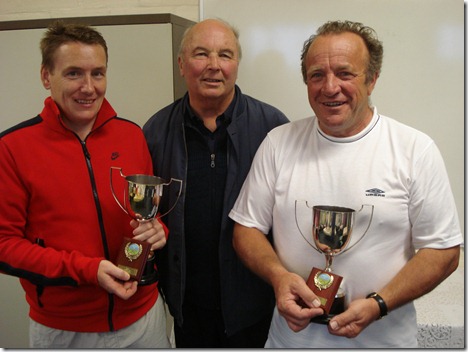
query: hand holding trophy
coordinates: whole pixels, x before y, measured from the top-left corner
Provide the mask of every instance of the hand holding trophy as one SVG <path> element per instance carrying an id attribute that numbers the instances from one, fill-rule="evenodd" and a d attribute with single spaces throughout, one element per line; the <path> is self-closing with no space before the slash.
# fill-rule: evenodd
<path id="1" fill-rule="evenodd" d="M 122 169 L 117 167 L 110 167 L 110 185 L 113 196 L 120 208 L 132 218 L 140 222 L 150 221 L 156 218 L 160 218 L 169 213 L 175 206 L 180 196 L 182 189 L 182 181 L 172 178 L 167 184 L 162 178 L 155 176 L 138 174 L 126 176 L 122 173 Z M 157 272 L 154 268 L 154 263 L 155 259 L 154 254 L 150 249 L 151 245 L 146 242 L 125 237 L 116 261 L 116 265 L 130 274 L 131 278 L 138 281 L 140 285 L 150 285 L 158 280 Z M 180 186 L 177 198 L 174 204 L 166 213 L 157 216 L 160 201 L 163 194 L 163 187 L 171 185 L 172 181 L 179 182 Z M 123 205 L 115 194 L 113 183 L 113 170 L 120 170 L 120 176 L 126 180 L 127 184 L 123 191 Z"/>
<path id="2" fill-rule="evenodd" d="M 333 259 L 340 254 L 344 253 L 352 248 L 364 237 L 368 230 L 372 221 L 374 205 L 366 205 L 372 208 L 370 218 L 367 228 L 364 232 L 353 245 L 347 246 L 350 242 L 354 223 L 355 210 L 348 208 L 337 206 L 313 206 L 313 212 L 312 237 L 315 245 L 310 242 L 302 233 L 297 218 L 297 200 L 295 207 L 296 224 L 302 236 L 309 244 L 312 248 L 325 255 L 326 265 L 324 269 L 313 268 L 307 281 L 307 284 L 320 300 L 325 313 L 321 316 L 311 319 L 312 322 L 323 324 L 327 324 L 333 316 L 342 313 L 345 309 L 345 293 L 340 287 L 343 277 L 332 272 L 332 267 Z M 363 205 L 359 211 L 363 209 L 365 205 Z M 310 208 L 307 203 L 306 201 L 306 206 Z"/>

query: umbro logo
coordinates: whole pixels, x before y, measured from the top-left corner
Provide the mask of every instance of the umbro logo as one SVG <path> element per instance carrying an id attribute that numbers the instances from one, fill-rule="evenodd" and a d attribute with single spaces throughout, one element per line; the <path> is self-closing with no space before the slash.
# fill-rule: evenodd
<path id="1" fill-rule="evenodd" d="M 365 191 L 366 192 L 366 196 L 383 197 L 385 197 L 385 192 L 377 188 L 373 188 Z"/>
<path id="2" fill-rule="evenodd" d="M 111 160 L 115 160 L 121 155 L 117 152 L 113 152 L 111 155 Z"/>

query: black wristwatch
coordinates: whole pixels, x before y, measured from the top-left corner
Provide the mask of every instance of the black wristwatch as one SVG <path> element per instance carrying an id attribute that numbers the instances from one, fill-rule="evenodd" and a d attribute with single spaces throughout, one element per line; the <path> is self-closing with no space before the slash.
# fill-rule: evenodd
<path id="1" fill-rule="evenodd" d="M 366 296 L 366 298 L 372 298 L 376 300 L 379 306 L 380 311 L 380 315 L 378 319 L 378 320 L 387 315 L 388 313 L 388 309 L 386 304 L 382 297 L 375 292 L 373 292 Z"/>

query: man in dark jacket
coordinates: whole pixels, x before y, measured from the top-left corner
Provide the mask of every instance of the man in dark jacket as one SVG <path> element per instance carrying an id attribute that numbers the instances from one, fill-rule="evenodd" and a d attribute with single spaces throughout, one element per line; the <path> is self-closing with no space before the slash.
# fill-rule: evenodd
<path id="1" fill-rule="evenodd" d="M 256 277 L 239 261 L 232 247 L 233 222 L 227 217 L 241 188 L 259 144 L 271 129 L 289 120 L 276 108 L 243 94 L 236 84 L 237 75 L 241 52 L 237 31 L 224 21 L 209 19 L 201 22 L 188 29 L 182 40 L 178 58 L 180 72 L 187 84 L 188 92 L 185 96 L 159 111 L 145 124 L 144 131 L 154 163 L 154 174 L 166 179 L 175 178 L 184 180 L 184 190 L 177 202 L 178 189 L 171 190 L 162 202 L 160 212 L 166 212 L 177 201 L 175 208 L 164 219 L 171 231 L 164 251 L 158 254 L 161 288 L 174 319 L 176 346 L 184 348 L 206 347 L 219 348 L 227 347 L 250 348 L 263 347 L 266 340 L 275 301 L 273 292 L 267 284 Z"/>

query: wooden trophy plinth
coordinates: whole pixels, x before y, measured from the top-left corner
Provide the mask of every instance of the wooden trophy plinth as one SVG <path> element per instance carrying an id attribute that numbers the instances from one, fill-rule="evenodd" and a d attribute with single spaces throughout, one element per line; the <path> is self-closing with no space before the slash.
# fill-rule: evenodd
<path id="1" fill-rule="evenodd" d="M 321 307 L 324 311 L 323 315 L 312 319 L 311 322 L 323 324 L 328 324 L 331 317 L 344 311 L 344 295 L 337 297 L 337 294 L 341 284 L 343 277 L 336 274 L 319 269 L 314 267 L 311 272 L 307 281 L 308 286 L 317 296 L 321 302 Z"/>
<path id="2" fill-rule="evenodd" d="M 116 264 L 117 266 L 130 274 L 131 279 L 138 281 L 140 281 L 142 277 L 146 264 L 151 247 L 149 243 L 125 237 L 117 257 Z"/>

